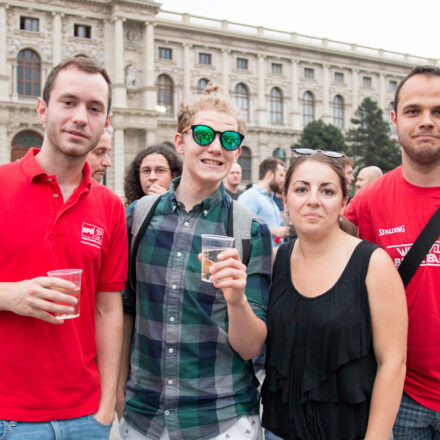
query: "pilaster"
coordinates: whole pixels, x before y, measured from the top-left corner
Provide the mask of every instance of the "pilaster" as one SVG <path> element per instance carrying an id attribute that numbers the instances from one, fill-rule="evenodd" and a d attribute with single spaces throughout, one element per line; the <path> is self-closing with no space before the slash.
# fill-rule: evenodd
<path id="1" fill-rule="evenodd" d="M 260 54 L 258 57 L 258 75 L 257 108 L 257 117 L 258 125 L 262 127 L 266 126 L 267 116 L 267 108 L 265 96 L 265 56 Z"/>
<path id="2" fill-rule="evenodd" d="M 62 14 L 57 12 L 52 13 L 53 17 L 53 33 L 52 37 L 53 41 L 53 64 L 56 65 L 60 63 L 62 59 Z"/>
<path id="3" fill-rule="evenodd" d="M 124 59 L 124 49 L 123 26 L 124 19 L 120 17 L 113 17 L 113 34 L 114 58 L 113 69 L 114 73 L 113 88 L 113 101 L 115 107 L 126 107 L 127 105 L 126 93 L 124 77 L 124 68 L 125 64 Z"/>
<path id="4" fill-rule="evenodd" d="M 124 194 L 123 187 L 124 181 L 125 161 L 124 146 L 124 142 L 125 138 L 123 129 L 115 129 L 114 134 L 114 192 L 123 198 Z"/>
<path id="5" fill-rule="evenodd" d="M 145 109 L 151 110 L 155 109 L 156 100 L 155 79 L 155 64 L 154 41 L 154 23 L 146 21 L 144 27 L 144 31 L 143 35 L 144 41 L 144 51 L 143 55 L 144 63 L 143 87 L 144 85 L 143 100 L 143 105 Z"/>

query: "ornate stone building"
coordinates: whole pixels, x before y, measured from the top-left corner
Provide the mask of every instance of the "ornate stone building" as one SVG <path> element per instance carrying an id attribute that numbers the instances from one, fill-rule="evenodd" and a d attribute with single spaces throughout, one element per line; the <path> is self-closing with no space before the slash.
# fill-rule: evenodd
<path id="1" fill-rule="evenodd" d="M 355 109 L 366 95 L 375 99 L 388 115 L 397 82 L 416 64 L 439 64 L 439 60 L 432 60 L 365 47 L 241 24 L 164 11 L 157 2 L 146 0 L 9 0 L 0 2 L 0 163 L 5 163 L 22 155 L 30 145 L 41 143 L 43 128 L 36 117 L 35 102 L 40 94 L 48 71 L 65 57 L 80 54 L 91 55 L 106 67 L 113 81 L 113 126 L 115 130 L 112 154 L 113 165 L 109 170 L 106 183 L 122 196 L 124 170 L 139 149 L 156 142 L 172 141 L 176 126 L 176 112 L 180 102 L 203 89 L 208 82 L 220 83 L 242 110 L 248 121 L 248 133 L 245 139 L 241 160 L 246 180 L 257 180 L 259 161 L 275 153 L 288 155 L 289 148 L 309 121 L 320 118 L 346 130 Z"/>

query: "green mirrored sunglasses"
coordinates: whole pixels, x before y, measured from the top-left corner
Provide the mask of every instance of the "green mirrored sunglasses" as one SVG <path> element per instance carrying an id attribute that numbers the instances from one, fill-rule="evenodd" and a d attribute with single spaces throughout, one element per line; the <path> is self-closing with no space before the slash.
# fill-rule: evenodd
<path id="1" fill-rule="evenodd" d="M 229 151 L 233 151 L 239 148 L 245 136 L 236 131 L 228 130 L 223 132 L 217 131 L 206 125 L 191 125 L 190 127 L 186 127 L 182 132 L 182 134 L 190 128 L 192 129 L 192 133 L 194 141 L 198 144 L 204 146 L 211 144 L 214 140 L 216 135 L 219 134 L 220 138 L 220 143 L 225 150 Z"/>

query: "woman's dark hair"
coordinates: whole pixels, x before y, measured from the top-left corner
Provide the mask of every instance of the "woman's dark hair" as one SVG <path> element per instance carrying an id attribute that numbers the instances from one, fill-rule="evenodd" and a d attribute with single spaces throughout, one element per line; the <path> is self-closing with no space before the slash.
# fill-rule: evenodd
<path id="1" fill-rule="evenodd" d="M 295 170 L 303 163 L 307 161 L 312 161 L 325 164 L 335 171 L 338 176 L 344 200 L 348 195 L 348 189 L 344 171 L 345 161 L 327 156 L 319 152 L 309 155 L 301 155 L 292 163 L 286 173 L 284 185 L 284 193 L 286 196 L 290 185 L 291 178 Z M 339 222 L 340 228 L 345 232 L 353 236 L 358 237 L 358 230 L 355 225 L 343 216 L 342 216 Z"/>
<path id="2" fill-rule="evenodd" d="M 145 157 L 151 154 L 159 154 L 165 157 L 168 163 L 171 172 L 171 176 L 174 178 L 181 175 L 182 169 L 182 164 L 177 152 L 168 146 L 161 144 L 160 144 L 147 147 L 139 152 L 129 166 L 126 173 L 124 183 L 124 190 L 127 206 L 145 195 L 140 184 L 140 165 Z"/>

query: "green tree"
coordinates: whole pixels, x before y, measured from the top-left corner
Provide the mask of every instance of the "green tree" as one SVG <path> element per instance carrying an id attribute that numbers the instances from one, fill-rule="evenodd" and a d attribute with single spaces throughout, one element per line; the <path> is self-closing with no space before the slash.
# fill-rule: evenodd
<path id="1" fill-rule="evenodd" d="M 291 147 L 294 148 L 306 148 L 337 151 L 346 151 L 347 148 L 343 134 L 337 127 L 331 124 L 326 124 L 321 120 L 317 120 L 308 124 L 304 129 L 298 142 Z"/>
<path id="2" fill-rule="evenodd" d="M 349 156 L 353 157 L 357 169 L 374 165 L 380 167 L 385 173 L 401 164 L 401 159 L 400 148 L 397 141 L 390 138 L 389 124 L 383 119 L 383 111 L 379 108 L 377 103 L 369 98 L 365 98 L 355 112 L 355 118 L 350 119 L 354 127 L 349 130 L 346 139 L 348 145 L 347 152 Z"/>

